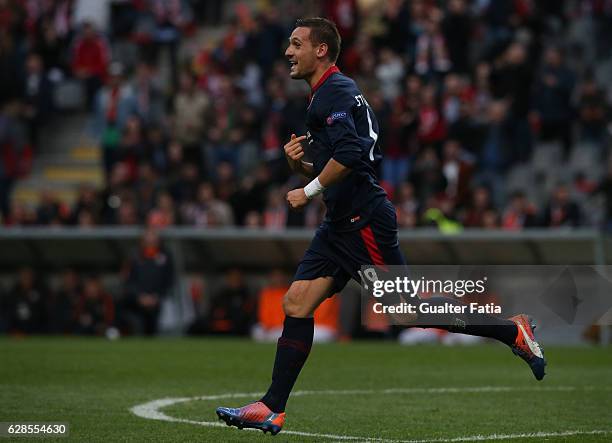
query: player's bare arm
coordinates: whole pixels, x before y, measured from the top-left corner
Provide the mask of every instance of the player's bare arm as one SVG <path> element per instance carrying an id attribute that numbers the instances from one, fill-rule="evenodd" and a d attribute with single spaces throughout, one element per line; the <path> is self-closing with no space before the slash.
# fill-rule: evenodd
<path id="1" fill-rule="evenodd" d="M 285 154 L 290 167 L 294 172 L 299 173 L 309 178 L 313 178 L 315 176 L 313 166 L 313 164 L 302 160 L 304 153 L 301 142 L 306 139 L 306 136 L 301 136 L 297 137 L 296 134 L 292 134 L 289 142 L 284 147 Z"/>
<path id="2" fill-rule="evenodd" d="M 321 192 L 326 188 L 342 180 L 349 174 L 351 170 L 335 160 L 331 158 L 322 170 L 320 175 L 313 180 L 306 188 L 300 188 L 290 191 L 287 195 L 287 201 L 292 209 L 301 209 L 308 203 L 313 196 Z M 308 192 L 308 186 L 313 186 L 313 191 Z"/>

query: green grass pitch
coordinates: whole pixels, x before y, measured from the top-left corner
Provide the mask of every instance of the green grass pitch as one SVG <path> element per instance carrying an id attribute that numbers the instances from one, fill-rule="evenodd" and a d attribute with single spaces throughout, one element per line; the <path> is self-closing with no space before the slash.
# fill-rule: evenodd
<path id="1" fill-rule="evenodd" d="M 267 388 L 274 355 L 274 346 L 239 340 L 207 339 L 123 339 L 112 342 L 100 339 L 50 338 L 0 339 L 0 421 L 64 421 L 70 424 L 70 437 L 55 441 L 103 442 L 118 441 L 282 442 L 426 440 L 431 441 L 469 441 L 477 436 L 486 441 L 496 434 L 498 439 L 514 436 L 510 441 L 612 441 L 612 349 L 587 347 L 546 347 L 549 366 L 543 383 L 535 381 L 528 367 L 505 347 L 494 343 L 473 347 L 450 347 L 434 346 L 402 347 L 391 343 L 373 342 L 315 345 L 295 389 L 306 393 L 289 399 L 285 430 L 315 434 L 306 435 L 282 433 L 275 437 L 258 432 L 186 422 L 159 421 L 136 416 L 130 410 L 133 406 L 164 398 L 194 397 L 261 392 Z M 194 422 L 216 422 L 215 406 L 239 406 L 252 399 L 248 396 L 220 400 L 192 399 L 158 409 L 167 416 Z M 336 389 L 340 393 L 313 392 Z"/>

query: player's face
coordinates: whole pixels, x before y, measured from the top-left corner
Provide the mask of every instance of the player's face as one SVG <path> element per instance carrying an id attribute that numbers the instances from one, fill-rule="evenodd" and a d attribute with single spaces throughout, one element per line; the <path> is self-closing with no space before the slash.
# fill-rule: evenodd
<path id="1" fill-rule="evenodd" d="M 318 61 L 317 55 L 321 45 L 313 45 L 310 39 L 310 29 L 306 27 L 296 27 L 289 38 L 289 45 L 286 50 L 285 55 L 288 59 L 290 63 L 290 76 L 294 79 L 304 79 L 309 77 L 315 72 Z"/>

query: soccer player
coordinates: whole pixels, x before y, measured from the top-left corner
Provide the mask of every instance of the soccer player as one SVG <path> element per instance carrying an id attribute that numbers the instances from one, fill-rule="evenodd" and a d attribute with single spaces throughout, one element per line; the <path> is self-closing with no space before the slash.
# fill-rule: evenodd
<path id="1" fill-rule="evenodd" d="M 326 218 L 317 231 L 299 266 L 283 302 L 285 316 L 282 335 L 278 342 L 270 388 L 260 400 L 240 408 L 219 407 L 216 411 L 218 417 L 230 425 L 240 428 L 254 428 L 275 434 L 281 431 L 285 418 L 285 407 L 291 391 L 311 349 L 313 337 L 313 313 L 324 299 L 341 290 L 351 277 L 360 283 L 359 271 L 362 265 L 406 265 L 399 247 L 395 208 L 377 182 L 375 170 L 383 157 L 377 143 L 379 128 L 375 115 L 353 80 L 342 74 L 335 64 L 340 51 L 340 36 L 334 23 L 324 18 L 298 19 L 285 54 L 289 61 L 291 79 L 304 79 L 312 87 L 306 120 L 308 131 L 306 135 L 293 135 L 284 148 L 288 163 L 293 170 L 312 179 L 305 187 L 290 191 L 287 195 L 288 204 L 294 209 L 302 209 L 316 195 L 322 194 L 327 208 Z M 527 316 L 519 315 L 507 320 L 484 314 L 441 314 L 427 323 L 455 332 L 494 338 L 506 344 L 529 364 L 536 378 L 540 380 L 544 375 L 545 360 L 533 334 L 533 325 Z M 426 300 L 430 305 L 461 302 L 445 297 L 431 297 Z M 312 163 L 304 161 L 303 142 L 312 158 Z"/>

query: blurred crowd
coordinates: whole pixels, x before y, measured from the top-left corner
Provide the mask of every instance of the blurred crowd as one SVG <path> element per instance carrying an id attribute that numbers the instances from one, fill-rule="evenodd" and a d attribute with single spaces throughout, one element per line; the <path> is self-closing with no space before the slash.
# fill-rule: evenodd
<path id="1" fill-rule="evenodd" d="M 339 69 L 356 80 L 376 114 L 381 127 L 380 144 L 386 156 L 378 175 L 397 208 L 400 227 L 435 226 L 449 232 L 468 227 L 514 230 L 533 227 L 612 226 L 612 166 L 607 170 L 610 85 L 601 83 L 596 68 L 611 61 L 612 3 L 605 0 L 388 0 L 338 0 L 307 2 L 271 1 L 236 3 L 229 12 L 223 2 L 140 0 L 101 3 L 107 18 L 85 15 L 78 0 L 0 0 L 0 147 L 0 207 L 5 225 L 148 225 L 159 228 L 173 225 L 262 227 L 277 230 L 290 226 L 316 227 L 325 212 L 320 200 L 313 202 L 305 212 L 290 213 L 284 200 L 285 192 L 304 183 L 287 169 L 282 147 L 292 133 L 303 134 L 308 87 L 302 82 L 290 81 L 283 53 L 296 17 L 319 14 L 335 20 L 343 39 Z M 49 192 L 42 192 L 38 208 L 11 203 L 10 196 L 15 180 L 26 175 L 36 154 L 40 129 L 53 111 L 52 93 L 70 78 L 81 84 L 92 132 L 103 154 L 105 188 L 80 187 L 76 203 L 70 207 Z M 534 150 L 543 144 L 556 145 L 562 166 L 588 145 L 602 172 L 580 171 L 555 183 L 544 196 L 508 184 L 508 173 L 533 159 Z M 592 210 L 592 200 L 600 198 L 606 201 L 602 211 Z M 225 16 L 231 17 L 223 27 L 211 27 Z"/>
<path id="2" fill-rule="evenodd" d="M 0 332 L 14 334 L 39 334 L 43 333 L 64 334 L 107 335 L 110 339 L 120 334 L 140 334 L 151 335 L 157 332 L 162 304 L 174 288 L 175 272 L 171 254 L 163 247 L 156 231 L 151 229 L 143 235 L 140 246 L 124 264 L 120 274 L 120 285 L 110 291 L 99 274 L 79 272 L 72 268 L 65 269 L 49 278 L 30 267 L 21 268 L 7 288 L 0 287 Z"/>
<path id="3" fill-rule="evenodd" d="M 112 339 L 129 335 L 154 335 L 163 332 L 163 310 L 169 306 L 176 306 L 181 277 L 176 275 L 172 253 L 162 244 L 157 230 L 149 228 L 144 233 L 138 247 L 124 262 L 118 277 L 85 272 L 74 267 L 45 273 L 33 267 L 23 267 L 8 281 L 0 283 L 0 334 L 19 336 L 35 334 L 75 335 L 96 335 Z M 280 336 L 285 316 L 282 307 L 282 300 L 290 285 L 289 275 L 283 269 L 272 269 L 266 277 L 253 278 L 239 268 L 228 268 L 216 279 L 194 276 L 184 277 L 186 310 L 190 314 L 169 314 L 172 332 L 179 332 L 191 335 L 219 335 L 250 336 L 258 341 L 276 341 Z M 328 341 L 340 338 L 339 316 L 341 304 L 336 296 L 325 301 L 315 314 L 316 332 L 317 341 Z M 353 324 L 359 324 L 359 316 L 357 312 Z M 191 318 L 184 325 L 181 318 Z"/>

